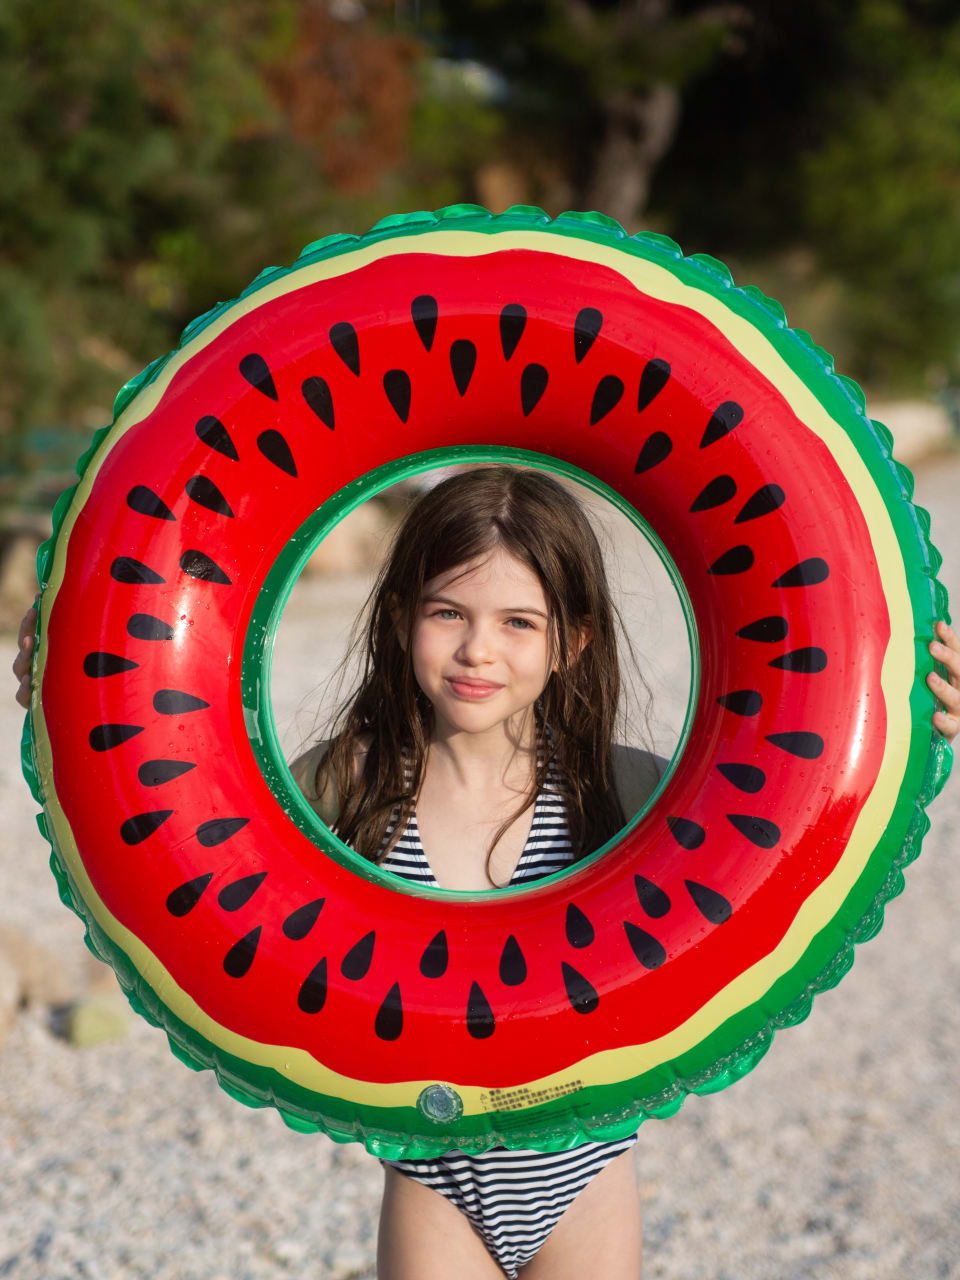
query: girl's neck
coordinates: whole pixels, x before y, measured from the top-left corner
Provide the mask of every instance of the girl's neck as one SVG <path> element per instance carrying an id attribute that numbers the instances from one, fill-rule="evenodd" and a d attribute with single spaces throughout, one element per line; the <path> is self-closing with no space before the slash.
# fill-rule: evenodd
<path id="1" fill-rule="evenodd" d="M 535 773 L 537 754 L 537 727 L 531 714 L 523 731 L 508 732 L 505 725 L 486 733 L 476 734 L 446 729 L 441 724 L 435 728 L 428 750 L 428 758 L 432 771 L 441 773 L 451 784 L 468 790 L 493 788 L 507 783 L 525 788 Z"/>

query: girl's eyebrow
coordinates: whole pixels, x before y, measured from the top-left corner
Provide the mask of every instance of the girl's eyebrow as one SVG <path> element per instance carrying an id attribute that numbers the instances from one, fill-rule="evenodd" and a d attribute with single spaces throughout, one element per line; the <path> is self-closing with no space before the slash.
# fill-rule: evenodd
<path id="1" fill-rule="evenodd" d="M 532 614 L 547 619 L 547 615 L 540 610 L 529 606 L 502 608 L 499 612 L 507 614 L 516 614 L 521 613 Z M 442 603 L 450 605 L 457 609 L 462 611 L 464 605 L 450 598 L 439 595 L 431 595 L 424 598 L 423 604 Z"/>

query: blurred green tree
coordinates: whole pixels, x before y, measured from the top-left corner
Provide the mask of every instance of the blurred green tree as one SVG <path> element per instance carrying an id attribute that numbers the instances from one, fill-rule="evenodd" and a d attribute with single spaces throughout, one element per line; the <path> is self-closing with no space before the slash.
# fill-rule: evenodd
<path id="1" fill-rule="evenodd" d="M 71 0 L 7 0 L 0 8 L 0 291 L 0 468 L 30 469 L 62 423 L 85 433 L 106 419 L 116 386 L 176 341 L 178 328 L 274 261 L 290 261 L 302 244 L 333 230 L 362 229 L 387 212 L 475 198 L 496 208 L 515 202 L 602 209 L 635 230 L 642 222 L 675 235 L 687 251 L 713 252 L 787 302 L 792 320 L 812 328 L 853 374 L 890 386 L 960 379 L 960 19 L 955 0 L 806 0 L 802 5 L 696 0 L 286 0 Z"/>
<path id="2" fill-rule="evenodd" d="M 393 22 L 392 6 L 281 0 L 164 0 L 148 6 L 124 0 L 10 0 L 0 8 L 0 140 L 4 166 L 0 203 L 0 468 L 14 474 L 48 462 L 58 423 L 84 434 L 107 419 L 117 386 L 173 343 L 182 324 L 239 288 L 270 262 L 291 260 L 305 242 L 331 231 L 367 225 L 395 207 L 457 198 L 446 172 L 461 169 L 496 127 L 493 114 L 469 94 L 454 94 L 444 120 L 431 113 L 423 90 L 426 47 Z M 71 458 L 80 450 L 66 437 L 60 453 Z"/>
<path id="3" fill-rule="evenodd" d="M 675 145 L 654 176 L 651 205 L 663 229 L 676 236 L 688 251 L 705 250 L 731 262 L 739 279 L 746 273 L 785 302 L 791 320 L 814 330 L 847 372 L 884 390 L 935 388 L 960 381 L 960 12 L 954 0 L 810 0 L 801 5 L 772 5 L 746 0 L 750 13 L 736 49 L 727 49 L 689 85 Z"/>
<path id="4" fill-rule="evenodd" d="M 425 18 L 451 56 L 473 59 L 495 72 L 499 82 L 498 98 L 506 127 L 502 136 L 505 155 L 529 188 L 530 200 L 601 210 L 634 230 L 645 210 L 652 172 L 674 142 L 685 86 L 715 62 L 722 49 L 735 44 L 738 29 L 749 17 L 748 8 L 738 3 L 696 3 L 683 12 L 670 0 L 437 0 Z"/>

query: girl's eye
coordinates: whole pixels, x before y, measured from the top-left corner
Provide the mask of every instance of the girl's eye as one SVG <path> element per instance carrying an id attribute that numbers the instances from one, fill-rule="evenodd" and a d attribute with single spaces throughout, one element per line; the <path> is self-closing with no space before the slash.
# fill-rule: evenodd
<path id="1" fill-rule="evenodd" d="M 443 619 L 451 618 L 456 619 L 461 616 L 458 611 L 452 608 L 439 608 L 431 616 Z M 535 629 L 534 625 L 527 620 L 519 617 L 515 617 L 507 620 L 509 624 L 519 624 L 516 626 L 511 626 L 511 629 L 524 630 L 531 629 Z"/>

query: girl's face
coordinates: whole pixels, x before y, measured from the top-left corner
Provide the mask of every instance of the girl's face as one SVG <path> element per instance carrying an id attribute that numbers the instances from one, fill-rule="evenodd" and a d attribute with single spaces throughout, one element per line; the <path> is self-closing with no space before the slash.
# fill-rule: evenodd
<path id="1" fill-rule="evenodd" d="M 438 733 L 462 732 L 483 733 L 504 726 L 522 728 L 524 714 L 542 692 L 554 666 L 551 638 L 552 630 L 547 599 L 536 573 L 499 546 L 488 554 L 427 581 L 412 633 L 412 663 L 417 682 L 433 706 Z"/>

